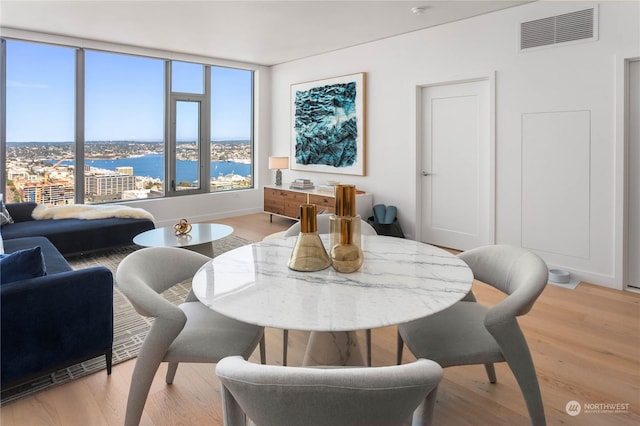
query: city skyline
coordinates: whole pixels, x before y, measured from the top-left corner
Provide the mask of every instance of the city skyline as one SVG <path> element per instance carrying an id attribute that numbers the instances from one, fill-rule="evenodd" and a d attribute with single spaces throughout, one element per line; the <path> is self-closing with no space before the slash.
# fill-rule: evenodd
<path id="1" fill-rule="evenodd" d="M 152 143 L 164 143 L 164 139 L 157 139 L 153 138 L 151 139 L 124 139 L 92 140 L 85 140 L 85 143 L 91 144 L 94 143 L 116 143 L 129 142 Z M 19 144 L 23 143 L 46 144 L 52 144 L 63 143 L 72 144 L 76 142 L 73 140 L 47 141 L 11 141 L 7 140 L 7 144 Z M 243 141 L 250 142 L 250 138 L 240 137 L 229 137 L 225 138 L 211 139 L 210 142 L 239 142 Z M 193 142 L 193 139 L 186 139 L 180 140 L 175 141 L 180 144 Z"/>

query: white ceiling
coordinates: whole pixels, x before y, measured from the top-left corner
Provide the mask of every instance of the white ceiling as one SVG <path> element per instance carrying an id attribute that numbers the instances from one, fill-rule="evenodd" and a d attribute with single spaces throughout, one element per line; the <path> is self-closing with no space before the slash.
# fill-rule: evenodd
<path id="1" fill-rule="evenodd" d="M 476 0 L 430 1 L 423 0 L 407 1 L 313 1 L 309 0 L 295 1 L 217 1 L 213 0 L 187 1 L 108 1 L 0 0 L 0 27 L 34 31 L 58 35 L 145 47 L 265 65 L 273 65 L 471 17 L 526 3 L 532 0 L 513 1 L 509 0 L 485 1 Z M 412 13 L 412 7 L 425 7 L 424 13 L 420 15 Z"/>

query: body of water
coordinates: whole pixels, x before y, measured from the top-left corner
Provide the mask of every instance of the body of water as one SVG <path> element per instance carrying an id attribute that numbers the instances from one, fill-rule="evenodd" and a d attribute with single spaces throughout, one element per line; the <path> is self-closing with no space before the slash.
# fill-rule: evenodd
<path id="1" fill-rule="evenodd" d="M 84 165 L 114 171 L 118 167 L 133 167 L 134 176 L 149 177 L 164 181 L 164 155 L 158 154 L 152 154 L 138 157 L 115 159 L 86 160 Z M 251 165 L 243 163 L 216 161 L 211 161 L 211 177 L 216 178 L 221 175 L 234 174 L 246 177 L 251 174 Z M 192 182 L 198 180 L 197 167 L 197 161 L 178 160 L 176 165 L 177 169 L 177 182 L 185 181 Z M 62 164 L 69 165 L 73 165 L 73 161 L 66 161 Z M 52 160 L 52 165 L 56 162 Z"/>

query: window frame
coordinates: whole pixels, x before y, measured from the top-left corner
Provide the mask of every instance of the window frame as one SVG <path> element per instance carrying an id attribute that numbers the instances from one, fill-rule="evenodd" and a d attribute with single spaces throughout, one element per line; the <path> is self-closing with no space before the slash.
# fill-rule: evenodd
<path id="1" fill-rule="evenodd" d="M 246 64 L 235 64 L 228 61 L 217 61 L 210 58 L 198 57 L 187 59 L 188 55 L 129 46 L 95 42 L 87 40 L 20 31 L 17 36 L 12 35 L 12 30 L 0 37 L 0 162 L 5 172 L 0 173 L 0 188 L 5 188 L 7 182 L 6 167 L 7 163 L 6 116 L 6 45 L 7 41 L 17 41 L 76 49 L 75 66 L 75 106 L 74 149 L 76 170 L 74 175 L 75 203 L 84 205 L 85 201 L 84 169 L 85 139 L 85 50 L 102 51 L 108 53 L 123 54 L 165 61 L 164 149 L 165 147 L 164 195 L 151 198 L 138 198 L 126 200 L 128 202 L 139 200 L 150 200 L 198 194 L 215 194 L 256 188 L 256 145 L 255 110 L 257 94 L 256 87 L 258 66 Z M 217 67 L 248 71 L 251 76 L 250 101 L 249 135 L 248 139 L 250 154 L 250 186 L 216 190 L 211 190 L 211 98 L 215 95 L 211 91 L 211 67 Z M 175 142 L 171 143 L 170 138 L 171 128 L 172 98 L 187 95 L 177 92 L 171 92 L 171 61 L 191 62 L 204 66 L 204 95 L 188 94 L 187 99 L 200 98 L 201 106 L 200 118 L 201 124 L 200 162 L 201 184 L 197 190 L 172 191 L 170 187 L 171 175 L 175 180 L 175 162 L 172 170 L 168 165 L 171 152 L 175 157 Z"/>
<path id="2" fill-rule="evenodd" d="M 210 144 L 209 137 L 210 121 L 209 117 L 211 95 L 210 82 L 210 66 L 204 64 L 203 75 L 203 94 L 176 92 L 171 91 L 172 85 L 172 61 L 167 60 L 165 64 L 165 100 L 166 110 L 165 127 L 165 197 L 170 197 L 208 193 L 216 193 L 210 191 L 210 165 L 211 157 L 209 148 Z M 176 151 L 177 147 L 176 126 L 177 103 L 182 101 L 187 102 L 199 102 L 200 106 L 199 111 L 199 164 L 198 164 L 200 187 L 195 189 L 177 190 Z"/>

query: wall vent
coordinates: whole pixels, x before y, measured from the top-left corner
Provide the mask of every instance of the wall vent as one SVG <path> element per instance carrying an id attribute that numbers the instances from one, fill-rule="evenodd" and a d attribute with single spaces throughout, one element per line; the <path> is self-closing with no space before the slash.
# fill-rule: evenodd
<path id="1" fill-rule="evenodd" d="M 520 50 L 524 50 L 538 47 L 558 45 L 578 41 L 591 41 L 597 39 L 597 12 L 595 8 L 591 8 L 521 23 L 520 28 Z"/>

